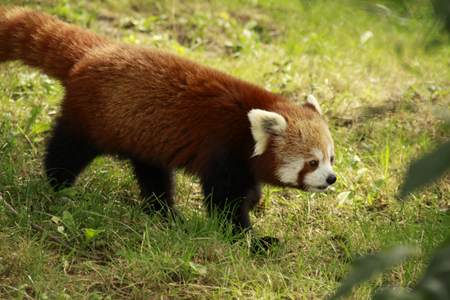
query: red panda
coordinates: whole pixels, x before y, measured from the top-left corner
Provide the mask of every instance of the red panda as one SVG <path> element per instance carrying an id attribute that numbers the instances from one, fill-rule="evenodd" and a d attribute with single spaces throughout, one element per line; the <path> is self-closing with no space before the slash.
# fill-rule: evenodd
<path id="1" fill-rule="evenodd" d="M 66 93 L 45 154 L 45 168 L 51 184 L 57 190 L 74 184 L 76 178 L 95 157 L 104 154 L 116 155 L 131 161 L 145 204 L 145 212 L 157 211 L 176 215 L 174 199 L 174 169 L 184 168 L 186 172 L 198 174 L 202 185 L 207 207 L 223 212 L 226 219 L 232 222 L 239 231 L 251 229 L 249 213 L 260 200 L 261 192 L 260 182 L 315 192 L 324 191 L 335 182 L 333 141 L 317 101 L 311 94 L 304 105 L 294 104 L 279 95 L 224 73 L 170 53 L 153 48 L 114 42 L 96 34 L 59 20 L 46 13 L 21 7 L 0 8 L 0 62 L 19 60 L 27 65 L 39 68 L 44 73 L 61 81 Z"/>

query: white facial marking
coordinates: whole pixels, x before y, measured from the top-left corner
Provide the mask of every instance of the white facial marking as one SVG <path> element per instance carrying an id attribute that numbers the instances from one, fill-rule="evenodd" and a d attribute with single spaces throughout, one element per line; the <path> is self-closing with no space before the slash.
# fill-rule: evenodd
<path id="1" fill-rule="evenodd" d="M 286 162 L 278 169 L 277 174 L 278 177 L 281 182 L 286 184 L 289 185 L 297 186 L 298 184 L 298 177 L 300 172 L 303 168 L 305 160 L 302 158 L 297 158 L 299 159 L 292 160 L 288 162 L 284 161 Z"/>
<path id="2" fill-rule="evenodd" d="M 332 143 L 327 148 L 328 153 L 325 157 L 319 149 L 315 148 L 310 152 L 314 155 L 319 159 L 319 167 L 313 172 L 306 174 L 303 183 L 307 186 L 306 189 L 311 192 L 321 192 L 326 190 L 329 186 L 327 179 L 330 175 L 334 175 L 333 168 L 330 161 L 332 154 L 333 156 L 332 150 Z"/>
<path id="3" fill-rule="evenodd" d="M 317 157 L 317 158 L 320 162 L 322 161 L 324 156 L 321 150 L 317 148 L 313 148 L 311 151 L 312 154 Z"/>
<path id="4" fill-rule="evenodd" d="M 277 113 L 263 110 L 259 109 L 253 109 L 248 113 L 248 117 L 251 124 L 251 130 L 253 137 L 255 141 L 255 147 L 254 151 L 253 156 L 261 155 L 264 151 L 266 147 L 269 137 L 274 134 L 282 134 L 287 127 L 287 123 L 284 117 Z"/>
<path id="5" fill-rule="evenodd" d="M 333 150 L 333 144 L 329 144 L 327 148 L 328 153 L 328 157 L 331 159 L 332 156 L 334 155 Z"/>

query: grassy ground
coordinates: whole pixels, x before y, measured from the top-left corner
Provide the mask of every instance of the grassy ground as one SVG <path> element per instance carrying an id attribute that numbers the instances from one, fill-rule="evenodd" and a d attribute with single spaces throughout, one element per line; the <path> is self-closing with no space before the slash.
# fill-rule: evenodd
<path id="1" fill-rule="evenodd" d="M 20 4 L 45 10 L 63 19 L 117 40 L 154 46 L 172 51 L 260 85 L 296 101 L 313 91 L 321 104 L 335 141 L 337 182 L 333 193 L 315 194 L 266 186 L 261 204 L 252 214 L 256 231 L 262 235 L 278 236 L 284 245 L 268 257 L 250 254 L 247 241 L 231 244 L 229 234 L 221 232 L 216 220 L 206 217 L 201 202 L 202 195 L 196 179 L 178 172 L 177 199 L 180 210 L 187 219 L 186 224 L 165 224 L 156 216 L 147 217 L 139 211 L 139 191 L 128 164 L 110 157 L 98 158 L 86 171 L 75 188 L 58 194 L 52 191 L 44 176 L 42 162 L 48 130 L 57 113 L 63 90 L 57 82 L 16 62 L 0 65 L 0 197 L 15 207 L 19 214 L 16 218 L 0 201 L 0 299 L 316 299 L 330 296 L 351 270 L 351 263 L 356 257 L 401 244 L 418 248 L 417 255 L 373 281 L 357 287 L 349 299 L 367 299 L 376 292 L 392 285 L 409 290 L 418 281 L 435 248 L 449 235 L 449 176 L 399 202 L 396 197 L 408 164 L 442 142 L 449 133 L 440 118 L 450 102 L 448 41 L 435 24 L 428 1 L 382 1 L 376 6 L 370 1 L 303 1 L 255 0 L 251 1 L 113 0 L 109 1 L 3 0 L 4 5 Z M 105 259 L 99 262 L 79 257 L 30 227 L 31 220 L 80 249 Z M 91 241 L 86 241 L 85 229 L 100 230 Z"/>

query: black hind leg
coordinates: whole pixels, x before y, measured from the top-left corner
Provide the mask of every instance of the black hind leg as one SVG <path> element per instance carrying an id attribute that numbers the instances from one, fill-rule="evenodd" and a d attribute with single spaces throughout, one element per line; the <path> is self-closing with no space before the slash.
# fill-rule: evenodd
<path id="1" fill-rule="evenodd" d="M 179 216 L 175 208 L 174 195 L 174 177 L 175 175 L 173 170 L 149 163 L 146 163 L 136 159 L 131 159 L 133 165 L 136 177 L 141 188 L 141 195 L 144 200 L 143 208 L 145 213 L 149 214 L 152 212 L 161 212 L 166 216 L 170 215 Z"/>
<path id="2" fill-rule="evenodd" d="M 73 135 L 62 122 L 58 121 L 53 130 L 53 135 L 48 143 L 47 152 L 45 159 L 45 169 L 51 185 L 56 191 L 72 185 L 75 183 L 76 178 L 93 159 L 101 153 L 95 146 Z"/>

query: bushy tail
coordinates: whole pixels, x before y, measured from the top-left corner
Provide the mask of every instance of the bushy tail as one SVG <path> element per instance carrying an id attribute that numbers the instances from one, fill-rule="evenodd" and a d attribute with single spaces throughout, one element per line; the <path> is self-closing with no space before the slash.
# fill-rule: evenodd
<path id="1" fill-rule="evenodd" d="M 112 43 L 112 42 L 105 38 L 96 34 L 59 20 L 44 12 L 22 7 L 5 7 L 0 9 L 0 62 L 19 60 L 30 66 L 36 67 L 40 69 L 46 74 L 60 80 L 64 80 L 75 63 L 91 48 Z"/>

